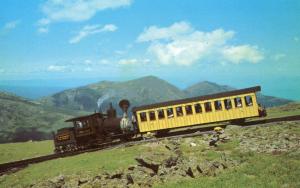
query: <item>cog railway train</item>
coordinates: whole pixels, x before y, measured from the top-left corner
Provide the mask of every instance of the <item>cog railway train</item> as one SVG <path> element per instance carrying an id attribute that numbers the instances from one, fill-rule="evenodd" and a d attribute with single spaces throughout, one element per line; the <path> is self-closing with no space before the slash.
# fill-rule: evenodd
<path id="1" fill-rule="evenodd" d="M 129 140 L 138 135 L 143 135 L 149 132 L 160 134 L 165 133 L 173 129 L 198 125 L 200 126 L 206 124 L 228 121 L 235 123 L 240 123 L 244 122 L 246 118 L 255 117 L 262 117 L 266 116 L 266 110 L 257 103 L 256 93 L 262 89 L 259 86 L 249 88 L 196 97 L 151 104 L 132 108 L 132 116 L 128 117 L 128 111 L 130 104 L 128 100 L 121 100 L 119 105 L 123 112 L 123 117 L 117 117 L 116 111 L 111 104 L 105 113 L 94 113 L 90 115 L 73 118 L 65 121 L 73 123 L 73 127 L 59 129 L 54 135 L 55 153 L 68 152 L 88 148 L 102 144 L 109 143 L 121 140 Z"/>

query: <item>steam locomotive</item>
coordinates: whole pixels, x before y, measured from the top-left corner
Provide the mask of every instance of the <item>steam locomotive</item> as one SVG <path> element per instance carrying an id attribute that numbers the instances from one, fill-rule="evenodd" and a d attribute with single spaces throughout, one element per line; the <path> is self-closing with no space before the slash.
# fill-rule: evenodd
<path id="1" fill-rule="evenodd" d="M 116 109 L 114 109 L 111 103 L 109 108 L 107 109 L 106 113 L 97 112 L 90 115 L 78 117 L 66 120 L 66 122 L 72 122 L 74 127 L 59 129 L 56 134 L 53 134 L 54 140 L 55 149 L 55 153 L 59 153 L 68 152 L 89 148 L 105 143 L 110 143 L 118 139 L 123 140 L 127 140 L 132 138 L 138 132 L 137 129 L 135 118 L 130 119 L 127 112 L 130 105 L 129 100 L 121 100 L 119 105 L 123 112 L 123 117 L 117 117 Z"/>
<path id="2" fill-rule="evenodd" d="M 67 152 L 92 147 L 100 144 L 111 143 L 117 140 L 129 140 L 138 134 L 142 135 L 146 133 L 151 132 L 158 134 L 164 134 L 170 130 L 197 125 L 202 125 L 211 123 L 228 121 L 232 123 L 240 123 L 244 122 L 246 118 L 257 117 L 263 117 L 267 115 L 266 110 L 257 101 L 256 93 L 261 90 L 260 86 L 237 90 L 190 98 L 158 103 L 135 107 L 132 110 L 133 115 L 130 119 L 127 112 L 130 105 L 129 101 L 124 99 L 120 101 L 119 105 L 123 112 L 123 117 L 117 117 L 116 111 L 111 104 L 105 113 L 95 113 L 90 115 L 73 118 L 66 121 L 74 123 L 72 128 L 63 128 L 57 131 L 54 135 L 55 153 Z"/>

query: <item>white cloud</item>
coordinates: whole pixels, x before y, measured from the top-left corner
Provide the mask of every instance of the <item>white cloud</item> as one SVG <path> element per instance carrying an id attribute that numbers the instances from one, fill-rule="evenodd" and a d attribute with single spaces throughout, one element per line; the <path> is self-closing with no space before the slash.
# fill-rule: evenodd
<path id="1" fill-rule="evenodd" d="M 20 22 L 20 20 L 15 20 L 13 21 L 8 22 L 4 25 L 3 29 L 8 30 L 10 30 L 15 29 Z"/>
<path id="2" fill-rule="evenodd" d="M 133 65 L 137 64 L 138 60 L 136 59 L 123 59 L 119 60 L 118 64 L 121 65 Z"/>
<path id="3" fill-rule="evenodd" d="M 206 32 L 195 30 L 188 22 L 179 22 L 171 25 L 172 26 L 160 28 L 156 26 L 151 26 L 138 36 L 137 42 L 151 42 L 148 48 L 148 52 L 154 56 L 160 64 L 166 64 L 191 65 L 197 62 L 205 61 L 203 60 L 207 59 L 221 61 L 226 61 L 234 63 L 238 63 L 246 61 L 253 63 L 263 60 L 263 55 L 256 46 L 246 45 L 234 46 L 227 43 L 234 37 L 235 33 L 234 31 L 225 31 L 222 29 L 217 29 L 210 32 Z M 229 54 L 235 56 L 230 58 Z"/>
<path id="4" fill-rule="evenodd" d="M 91 19 L 99 11 L 107 9 L 113 9 L 121 7 L 128 6 L 132 3 L 132 0 L 47 0 L 41 7 L 42 11 L 46 16 L 37 22 L 41 25 L 47 25 L 53 22 L 70 21 L 74 22 L 81 21 L 85 21 Z"/>
<path id="5" fill-rule="evenodd" d="M 66 68 L 66 66 L 55 65 L 52 65 L 48 66 L 47 70 L 50 72 L 64 72 Z"/>
<path id="6" fill-rule="evenodd" d="M 261 52 L 259 52 L 257 47 L 256 46 L 242 45 L 240 46 L 232 46 L 224 47 L 223 52 L 224 58 L 229 61 L 235 63 L 240 63 L 244 61 L 247 61 L 252 63 L 256 63 L 260 61 L 264 58 Z"/>
<path id="7" fill-rule="evenodd" d="M 117 26 L 116 26 L 112 24 L 109 24 L 105 25 L 102 29 L 102 31 L 108 31 L 112 32 L 117 30 Z"/>
<path id="8" fill-rule="evenodd" d="M 87 25 L 82 28 L 77 35 L 70 39 L 69 42 L 69 43 L 74 44 L 79 42 L 84 38 L 90 35 L 91 35 L 103 32 L 112 32 L 117 30 L 117 26 L 116 26 L 112 24 L 108 24 L 102 27 L 101 25 Z"/>
<path id="9" fill-rule="evenodd" d="M 179 23 L 175 23 L 169 27 L 163 28 L 159 28 L 156 26 L 151 26 L 148 28 L 140 35 L 139 36 L 137 40 L 139 42 L 144 42 L 162 39 L 173 39 L 183 34 L 185 34 L 190 32 L 193 30 L 190 25 L 189 23 L 185 22 L 177 22 Z"/>
<path id="10" fill-rule="evenodd" d="M 38 29 L 38 33 L 48 33 L 49 32 L 49 28 L 47 27 L 39 27 Z"/>
<path id="11" fill-rule="evenodd" d="M 150 61 L 151 63 L 150 59 L 144 58 L 146 59 L 138 58 L 139 59 L 133 58 L 123 58 L 125 59 L 120 59 L 117 63 L 117 65 L 125 66 L 129 66 L 133 65 L 138 66 L 142 66 L 149 65 Z"/>
<path id="12" fill-rule="evenodd" d="M 276 54 L 273 56 L 273 58 L 276 62 L 277 61 L 278 61 L 286 57 L 286 54 L 280 53 Z"/>
<path id="13" fill-rule="evenodd" d="M 39 22 L 37 24 L 41 26 L 44 26 L 50 24 L 51 21 L 49 19 L 43 18 L 37 21 Z"/>

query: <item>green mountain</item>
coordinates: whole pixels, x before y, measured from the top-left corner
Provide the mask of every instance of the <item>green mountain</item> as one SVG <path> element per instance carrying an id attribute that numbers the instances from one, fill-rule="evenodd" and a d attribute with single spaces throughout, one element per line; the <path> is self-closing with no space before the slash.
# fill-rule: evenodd
<path id="1" fill-rule="evenodd" d="M 103 81 L 98 83 L 92 84 L 86 86 L 68 90 L 58 93 L 49 97 L 43 98 L 40 102 L 47 105 L 58 107 L 66 107 L 75 110 L 83 110 L 87 111 L 102 110 L 106 109 L 111 101 L 115 107 L 118 106 L 118 102 L 122 99 L 126 99 L 130 100 L 132 106 L 136 106 L 141 105 L 170 100 L 178 99 L 186 97 L 185 93 L 176 87 L 165 81 L 156 77 L 151 76 L 147 76 L 142 78 L 123 82 L 115 82 Z"/>
<path id="2" fill-rule="evenodd" d="M 58 107 L 62 107 L 74 110 L 82 110 L 86 111 L 105 110 L 111 101 L 116 108 L 120 100 L 125 98 L 131 101 L 132 106 L 136 106 L 171 100 L 184 98 L 205 95 L 232 90 L 236 89 L 235 88 L 206 81 L 198 83 L 189 87 L 185 90 L 181 90 L 167 82 L 154 76 L 148 76 L 137 79 L 123 82 L 118 82 L 104 81 L 77 88 L 66 90 L 40 100 L 41 103 L 49 106 Z M 259 102 L 268 107 L 286 104 L 293 101 L 274 97 L 266 96 L 259 94 L 258 96 Z M 117 107 L 119 114 L 122 112 Z"/>
<path id="3" fill-rule="evenodd" d="M 67 125 L 64 120 L 80 114 L 81 113 L 69 111 L 71 110 L 54 109 L 51 107 L 45 107 L 41 104 L 27 100 L 9 93 L 0 92 L 0 143 L 9 142 L 21 141 L 34 140 L 39 140 L 52 138 L 51 131 L 56 130 Z"/>
<path id="4" fill-rule="evenodd" d="M 184 91 L 188 97 L 200 96 L 205 95 L 222 92 L 226 91 L 235 90 L 235 88 L 225 85 L 219 85 L 215 83 L 206 81 L 202 82 L 200 82 L 189 87 L 184 90 Z"/>
<path id="5" fill-rule="evenodd" d="M 206 81 L 203 82 L 200 82 L 191 86 L 184 90 L 184 91 L 188 97 L 192 97 L 196 96 L 207 95 L 215 93 L 233 90 L 237 89 L 226 85 L 218 85 L 218 84 Z M 260 102 L 263 106 L 270 107 L 283 105 L 294 101 L 291 100 L 275 97 L 262 95 L 261 93 L 258 93 L 257 97 L 259 104 Z"/>

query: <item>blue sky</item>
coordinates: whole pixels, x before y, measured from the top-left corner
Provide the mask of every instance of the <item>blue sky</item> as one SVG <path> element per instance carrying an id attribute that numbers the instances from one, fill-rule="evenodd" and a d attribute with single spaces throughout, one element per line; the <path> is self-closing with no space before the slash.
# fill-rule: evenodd
<path id="1" fill-rule="evenodd" d="M 73 86 L 103 80 L 126 80 L 148 75 L 154 75 L 167 80 L 181 88 L 200 81 L 206 80 L 241 88 L 260 84 L 266 94 L 300 100 L 299 72 L 300 44 L 300 1 L 227 1 L 204 1 L 188 0 L 184 1 L 176 0 L 169 1 L 151 0 L 92 0 L 88 1 L 76 0 L 1 0 L 0 5 L 0 82 L 13 83 L 9 80 L 27 81 L 18 83 L 64 86 Z"/>

